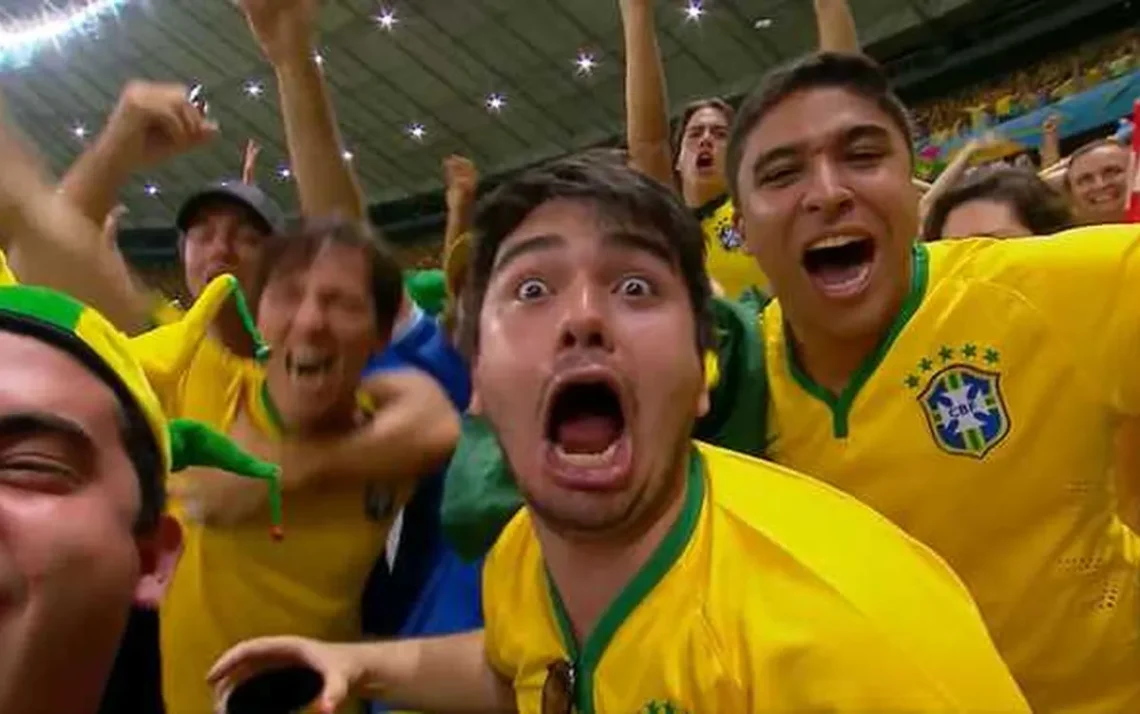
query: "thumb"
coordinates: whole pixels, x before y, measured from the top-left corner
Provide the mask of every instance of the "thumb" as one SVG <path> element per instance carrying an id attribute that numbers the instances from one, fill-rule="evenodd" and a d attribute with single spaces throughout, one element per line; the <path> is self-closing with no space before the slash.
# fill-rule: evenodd
<path id="1" fill-rule="evenodd" d="M 342 675 L 325 672 L 325 686 L 318 700 L 317 710 L 321 714 L 335 714 L 346 699 L 348 694 L 348 687 L 345 679 Z"/>

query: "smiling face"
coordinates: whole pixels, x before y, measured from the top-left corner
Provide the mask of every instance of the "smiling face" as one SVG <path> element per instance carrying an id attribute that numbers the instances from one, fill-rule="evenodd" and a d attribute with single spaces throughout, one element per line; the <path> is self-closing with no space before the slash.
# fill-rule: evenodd
<path id="1" fill-rule="evenodd" d="M 133 531 L 141 509 L 138 477 L 122 442 L 117 401 L 109 388 L 71 356 L 38 340 L 2 331 L 0 335 L 0 711 L 93 712 L 115 654 L 132 600 L 142 601 L 147 577 L 160 560 L 150 541 Z"/>
<path id="2" fill-rule="evenodd" d="M 724 193 L 726 189 L 725 164 L 725 155 L 731 120 L 722 110 L 712 106 L 706 106 L 693 112 L 686 123 L 681 136 L 676 165 L 686 198 L 700 204 Z"/>
<path id="3" fill-rule="evenodd" d="M 272 352 L 266 373 L 273 402 L 290 427 L 304 432 L 343 427 L 355 415 L 355 393 L 368 358 L 386 342 L 391 316 L 378 318 L 372 292 L 372 262 L 364 247 L 325 240 L 312 255 L 296 253 L 280 261 L 269 274 L 259 307 L 258 325 Z M 388 320 L 381 335 L 380 320 Z"/>
<path id="4" fill-rule="evenodd" d="M 1074 157 L 1069 166 L 1067 180 L 1077 212 L 1084 223 L 1091 224 L 1116 223 L 1125 222 L 1125 212 L 1129 186 L 1127 177 L 1129 162 L 1128 152 L 1124 147 L 1111 143 L 1103 143 Z"/>
<path id="5" fill-rule="evenodd" d="M 790 94 L 764 115 L 743 140 L 739 172 L 736 177 L 737 207 L 751 254 L 757 257 L 793 329 L 802 338 L 808 332 L 839 341 L 876 339 L 887 329 L 908 290 L 910 250 L 918 229 L 918 194 L 911 181 L 911 162 L 907 140 L 893 119 L 873 101 L 841 87 L 808 88 Z"/>
<path id="6" fill-rule="evenodd" d="M 506 236 L 496 251 L 479 317 L 479 335 L 473 377 L 478 408 L 494 427 L 529 506 L 546 527 L 565 533 L 595 536 L 633 529 L 657 516 L 680 493 L 690 430 L 707 405 L 694 310 L 674 249 L 660 232 L 636 221 L 618 220 L 591 200 L 557 198 L 542 203 Z"/>

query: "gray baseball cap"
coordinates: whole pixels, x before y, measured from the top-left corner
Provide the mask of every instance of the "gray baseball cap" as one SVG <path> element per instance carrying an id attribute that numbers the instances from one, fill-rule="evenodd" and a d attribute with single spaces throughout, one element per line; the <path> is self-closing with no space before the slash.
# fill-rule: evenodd
<path id="1" fill-rule="evenodd" d="M 183 203 L 176 216 L 176 226 L 181 232 L 186 232 L 203 206 L 217 202 L 229 202 L 247 209 L 260 223 L 261 230 L 267 234 L 279 233 L 285 226 L 285 215 L 279 206 L 266 194 L 255 186 L 238 181 L 223 181 L 214 184 L 194 194 Z"/>

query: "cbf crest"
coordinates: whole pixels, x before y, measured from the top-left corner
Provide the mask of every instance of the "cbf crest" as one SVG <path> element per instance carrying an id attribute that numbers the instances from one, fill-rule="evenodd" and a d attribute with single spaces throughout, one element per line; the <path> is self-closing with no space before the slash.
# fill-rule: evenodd
<path id="1" fill-rule="evenodd" d="M 944 347 L 939 352 L 940 368 L 936 368 L 934 359 L 922 359 L 918 366 L 919 373 L 930 374 L 917 398 L 935 441 L 945 452 L 981 459 L 1002 442 L 1010 431 L 1010 418 L 1001 390 L 1001 376 L 997 368 L 1001 356 L 993 349 L 980 350 L 974 345 L 968 344 L 959 349 Z M 916 388 L 924 383 L 918 376 L 910 375 L 907 379 L 907 387 Z"/>
<path id="2" fill-rule="evenodd" d="M 740 249 L 743 244 L 743 237 L 731 222 L 720 226 L 718 233 L 718 237 L 719 241 L 724 248 L 729 251 L 734 251 Z"/>

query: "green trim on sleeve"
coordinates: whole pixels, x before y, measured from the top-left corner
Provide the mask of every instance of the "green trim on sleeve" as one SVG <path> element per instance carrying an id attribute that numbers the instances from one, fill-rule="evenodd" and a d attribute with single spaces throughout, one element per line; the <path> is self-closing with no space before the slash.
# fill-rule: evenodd
<path id="1" fill-rule="evenodd" d="M 679 515 L 651 556 L 603 612 L 597 623 L 580 648 L 565 606 L 555 584 L 547 571 L 547 583 L 554 613 L 565 646 L 575 667 L 575 698 L 578 714 L 595 714 L 597 710 L 594 694 L 595 673 L 606 649 L 624 622 L 631 616 L 680 558 L 695 532 L 704 499 L 705 487 L 704 461 L 695 446 L 690 449 L 684 499 Z"/>

